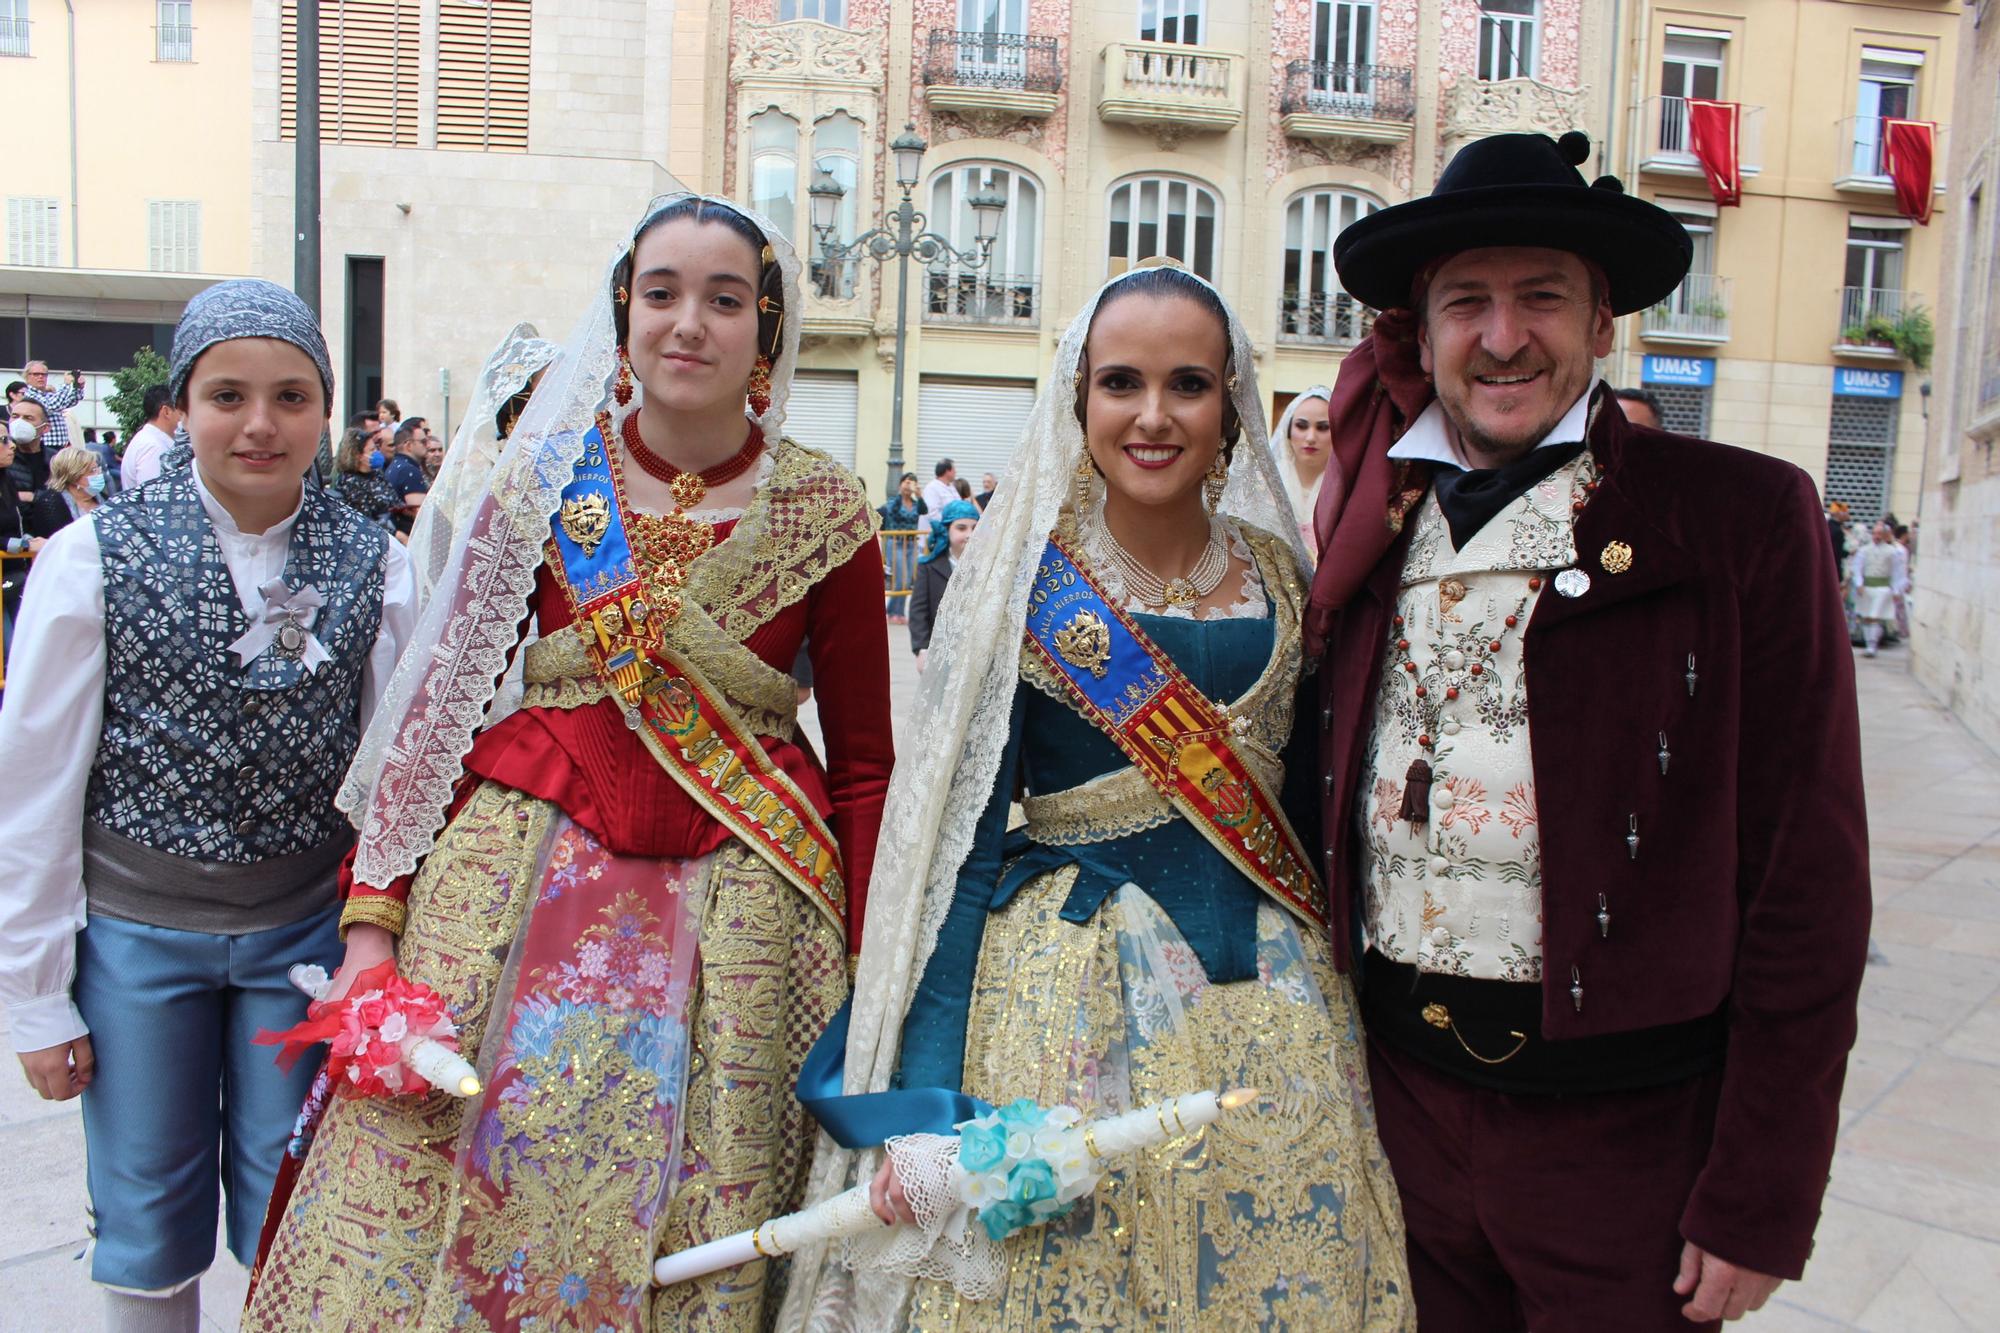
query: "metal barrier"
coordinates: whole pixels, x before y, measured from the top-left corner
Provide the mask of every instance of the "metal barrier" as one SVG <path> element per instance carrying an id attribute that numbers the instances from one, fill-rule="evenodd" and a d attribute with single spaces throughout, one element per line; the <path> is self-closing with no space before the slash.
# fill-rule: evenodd
<path id="1" fill-rule="evenodd" d="M 4 612 L 0 612 L 0 691 L 4 691 L 6 678 L 5 664 L 7 624 Z M 30 562 L 33 557 L 27 552 L 0 552 L 0 574 L 4 574 L 6 561 Z"/>
<path id="2" fill-rule="evenodd" d="M 880 533 L 885 585 L 885 598 L 907 597 L 913 589 L 918 559 L 922 552 L 918 531 L 884 529 Z"/>

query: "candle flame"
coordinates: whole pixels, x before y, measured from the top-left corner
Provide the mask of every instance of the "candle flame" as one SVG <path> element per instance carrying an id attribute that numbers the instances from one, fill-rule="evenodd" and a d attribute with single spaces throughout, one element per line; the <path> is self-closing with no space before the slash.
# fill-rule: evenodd
<path id="1" fill-rule="evenodd" d="M 1259 1089 L 1246 1087 L 1235 1089 L 1222 1093 L 1217 1101 L 1224 1110 L 1233 1110 L 1255 1101 L 1260 1095 Z"/>
<path id="2" fill-rule="evenodd" d="M 481 1091 L 481 1084 L 476 1077 L 467 1075 L 461 1078 L 458 1085 L 460 1095 L 468 1098 L 478 1095 Z"/>

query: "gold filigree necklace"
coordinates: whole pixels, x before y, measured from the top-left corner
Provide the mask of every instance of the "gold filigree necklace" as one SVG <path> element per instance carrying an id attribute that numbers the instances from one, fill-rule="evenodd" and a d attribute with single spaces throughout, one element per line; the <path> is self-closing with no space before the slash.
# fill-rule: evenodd
<path id="1" fill-rule="evenodd" d="M 1086 542 L 1117 571 L 1128 595 L 1145 607 L 1182 609 L 1196 606 L 1220 587 L 1231 563 L 1221 525 L 1210 516 L 1208 543 L 1192 568 L 1183 576 L 1163 578 L 1134 558 L 1111 534 L 1100 508 L 1086 519 Z"/>

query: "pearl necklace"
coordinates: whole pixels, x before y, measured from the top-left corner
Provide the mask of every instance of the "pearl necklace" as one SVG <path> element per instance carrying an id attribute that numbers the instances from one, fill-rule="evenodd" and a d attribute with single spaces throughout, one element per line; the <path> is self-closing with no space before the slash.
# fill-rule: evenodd
<path id="1" fill-rule="evenodd" d="M 1201 556 L 1185 575 L 1164 580 L 1133 557 L 1111 533 L 1100 510 L 1090 515 L 1086 536 L 1092 548 L 1102 553 L 1108 563 L 1117 571 L 1128 595 L 1144 606 L 1156 608 L 1191 608 L 1208 597 L 1220 586 L 1231 565 L 1221 525 L 1210 517 L 1208 542 Z"/>

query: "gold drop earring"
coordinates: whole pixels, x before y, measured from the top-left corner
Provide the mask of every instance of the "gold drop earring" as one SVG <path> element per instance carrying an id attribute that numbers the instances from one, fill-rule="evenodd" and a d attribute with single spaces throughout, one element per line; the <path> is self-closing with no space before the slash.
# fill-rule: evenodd
<path id="1" fill-rule="evenodd" d="M 1225 449 L 1218 448 L 1218 452 L 1204 477 L 1203 488 L 1206 508 L 1212 515 L 1217 509 L 1227 484 L 1228 474 L 1228 462 Z"/>

